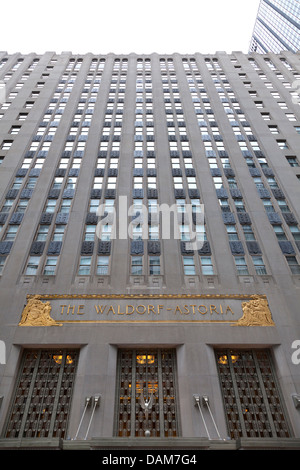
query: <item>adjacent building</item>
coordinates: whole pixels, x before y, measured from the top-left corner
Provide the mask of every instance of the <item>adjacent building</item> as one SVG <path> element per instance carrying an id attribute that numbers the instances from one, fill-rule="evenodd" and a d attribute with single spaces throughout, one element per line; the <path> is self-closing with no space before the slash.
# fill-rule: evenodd
<path id="1" fill-rule="evenodd" d="M 298 96 L 292 84 L 299 79 L 299 55 L 287 51 L 276 54 L 217 53 L 213 55 L 135 55 L 75 55 L 70 52 L 21 55 L 0 52 L 0 76 L 5 93 L 0 108 L 0 260 L 1 268 L 0 347 L 0 448 L 153 448 L 186 449 L 282 447 L 300 449 L 300 328 L 299 324 L 300 248 L 300 110 Z"/>
<path id="2" fill-rule="evenodd" d="M 252 37 L 249 52 L 256 52 L 264 54 L 270 52 L 279 53 L 284 50 L 289 51 L 298 52 L 300 48 L 300 4 L 298 0 L 261 0 L 259 6 Z"/>

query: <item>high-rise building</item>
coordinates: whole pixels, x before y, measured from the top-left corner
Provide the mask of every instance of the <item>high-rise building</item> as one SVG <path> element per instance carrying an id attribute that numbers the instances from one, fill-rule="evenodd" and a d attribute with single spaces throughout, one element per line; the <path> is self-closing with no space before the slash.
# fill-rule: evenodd
<path id="1" fill-rule="evenodd" d="M 249 52 L 256 52 L 264 54 L 270 52 L 279 53 L 284 50 L 298 52 L 300 48 L 300 4 L 299 0 L 261 0 L 259 6 L 252 37 L 251 39 Z"/>
<path id="2" fill-rule="evenodd" d="M 0 448 L 108 449 L 127 448 L 209 449 L 300 448 L 300 332 L 299 309 L 300 269 L 300 114 L 299 97 L 292 84 L 299 79 L 299 55 L 287 51 L 277 55 L 232 53 L 181 55 L 102 55 L 47 52 L 41 55 L 0 52 L 0 75 L 5 93 L 0 110 L 0 262 L 1 266 L 0 353 Z"/>

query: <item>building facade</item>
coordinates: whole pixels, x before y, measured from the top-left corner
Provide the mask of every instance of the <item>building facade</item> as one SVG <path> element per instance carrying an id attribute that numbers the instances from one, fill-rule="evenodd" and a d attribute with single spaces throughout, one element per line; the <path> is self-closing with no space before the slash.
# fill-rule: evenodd
<path id="1" fill-rule="evenodd" d="M 298 0 L 261 0 L 259 6 L 252 37 L 251 39 L 249 52 L 256 52 L 264 54 L 270 52 L 279 53 L 284 50 L 298 52 L 300 48 L 300 5 Z"/>
<path id="2" fill-rule="evenodd" d="M 0 53 L 0 75 L 6 93 L 0 109 L 1 156 L 0 177 L 1 264 L 0 367 L 0 446 L 4 448 L 119 448 L 146 446 L 164 448 L 256 448 L 261 446 L 299 448 L 300 436 L 299 292 L 300 284 L 300 202 L 299 178 L 300 106 L 292 83 L 299 78 L 299 55 L 288 52 L 272 54 L 217 53 L 213 55 L 75 55 L 70 52 L 21 55 Z"/>

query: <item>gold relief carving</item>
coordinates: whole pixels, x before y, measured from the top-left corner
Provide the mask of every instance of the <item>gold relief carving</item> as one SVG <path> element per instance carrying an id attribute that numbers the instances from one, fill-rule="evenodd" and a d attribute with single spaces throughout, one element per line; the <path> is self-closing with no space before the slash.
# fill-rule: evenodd
<path id="1" fill-rule="evenodd" d="M 242 317 L 233 323 L 229 319 L 224 323 L 230 323 L 234 326 L 275 326 L 268 304 L 267 299 L 265 295 L 241 294 L 43 294 L 39 295 L 27 295 L 27 304 L 23 311 L 21 320 L 19 326 L 60 326 L 69 321 L 59 323 L 50 317 L 51 307 L 49 300 L 68 299 L 80 299 L 84 300 L 93 299 L 116 299 L 120 300 L 129 299 L 133 300 L 150 299 L 157 299 L 161 300 L 176 299 L 227 299 L 240 300 L 243 313 Z M 81 311 L 85 305 L 73 306 L 69 305 L 67 313 L 82 315 L 86 312 Z M 104 313 L 97 311 L 101 306 L 95 306 L 97 313 Z M 95 322 L 95 320 L 85 320 L 82 322 Z M 148 306 L 148 313 L 152 308 L 152 306 Z M 68 306 L 62 305 L 63 310 Z M 198 309 L 199 313 L 206 314 Z M 141 314 L 145 312 L 138 311 L 137 313 Z M 111 305 L 112 313 L 115 313 Z M 118 314 L 124 313 L 118 310 Z M 134 306 L 126 306 L 129 308 Z M 171 311 L 171 308 L 166 309 Z"/>
<path id="2" fill-rule="evenodd" d="M 18 326 L 60 326 L 63 324 L 56 322 L 50 315 L 51 309 L 50 301 L 44 302 L 40 301 L 41 296 L 37 295 L 27 296 L 27 304 L 23 310 L 21 320 Z"/>
<path id="3" fill-rule="evenodd" d="M 232 326 L 275 326 L 268 304 L 267 299 L 262 296 L 257 295 L 253 295 L 252 300 L 242 303 L 243 316 Z"/>

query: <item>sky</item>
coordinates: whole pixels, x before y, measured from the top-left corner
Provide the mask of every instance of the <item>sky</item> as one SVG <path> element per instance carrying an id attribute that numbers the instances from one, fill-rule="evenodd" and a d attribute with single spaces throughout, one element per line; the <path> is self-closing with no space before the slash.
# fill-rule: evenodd
<path id="1" fill-rule="evenodd" d="M 205 54 L 213 54 L 217 51 L 224 51 L 228 53 L 235 51 L 248 52 L 251 37 L 260 0 L 166 0 L 151 0 L 147 2 L 139 0 L 52 0 L 48 2 L 40 0 L 5 0 L 1 6 L 0 51 L 6 51 L 10 54 L 17 52 L 24 54 L 35 52 L 39 54 L 49 51 L 57 52 L 70 51 L 74 54 L 92 53 L 97 54 L 128 54 L 132 52 L 139 54 L 150 54 L 154 52 L 161 54 L 171 54 L 177 52 L 183 54 L 191 54 L 198 52 Z"/>

